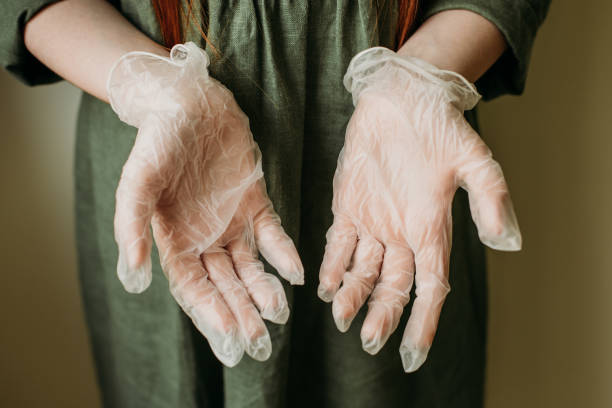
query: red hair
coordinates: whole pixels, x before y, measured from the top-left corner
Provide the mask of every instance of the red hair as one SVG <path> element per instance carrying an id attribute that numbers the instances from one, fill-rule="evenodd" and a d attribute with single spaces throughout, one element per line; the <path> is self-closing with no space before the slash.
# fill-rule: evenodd
<path id="1" fill-rule="evenodd" d="M 396 49 L 398 49 L 405 43 L 412 31 L 414 23 L 416 19 L 418 10 L 419 0 L 399 0 L 398 21 L 398 26 L 396 34 Z"/>
<path id="2" fill-rule="evenodd" d="M 160 26 L 164 44 L 169 48 L 178 43 L 183 43 L 181 19 L 181 12 L 186 21 L 194 17 L 192 11 L 193 0 L 189 0 L 186 12 L 180 7 L 180 0 L 151 0 Z M 398 26 L 396 34 L 396 48 L 400 48 L 408 38 L 417 15 L 418 4 L 419 0 L 399 0 L 398 9 Z M 198 24 L 201 34 L 206 41 L 207 39 L 205 30 Z"/>

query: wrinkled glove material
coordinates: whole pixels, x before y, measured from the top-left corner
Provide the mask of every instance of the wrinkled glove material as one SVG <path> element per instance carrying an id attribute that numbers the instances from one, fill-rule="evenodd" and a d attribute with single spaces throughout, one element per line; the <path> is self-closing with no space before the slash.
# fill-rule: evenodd
<path id="1" fill-rule="evenodd" d="M 109 74 L 107 89 L 112 108 L 122 121 L 139 129 L 132 151 L 124 166 L 116 194 L 115 237 L 119 250 L 118 275 L 126 290 L 138 294 L 149 286 L 152 278 L 150 256 L 153 236 L 158 247 L 162 268 L 168 279 L 171 293 L 198 329 L 208 340 L 215 355 L 227 366 L 236 366 L 245 351 L 256 360 L 266 360 L 271 354 L 271 339 L 262 318 L 278 323 L 285 323 L 289 316 L 288 304 L 281 282 L 273 275 L 265 272 L 257 251 L 291 284 L 303 284 L 303 268 L 293 242 L 283 229 L 266 191 L 261 164 L 261 154 L 249 128 L 249 121 L 237 104 L 231 92 L 208 74 L 208 54 L 193 43 L 173 46 L 169 58 L 143 52 L 130 52 L 117 61 Z"/>
<path id="2" fill-rule="evenodd" d="M 396 329 L 404 308 L 409 302 L 412 285 L 416 284 L 416 296 L 400 347 L 400 355 L 406 372 L 415 371 L 423 364 L 433 341 L 444 299 L 450 290 L 448 280 L 452 227 L 451 211 L 454 194 L 460 186 L 468 191 L 471 212 L 482 242 L 494 249 L 513 251 L 521 248 L 521 236 L 502 170 L 483 141 L 465 120 L 463 113 L 476 105 L 480 98 L 475 86 L 457 73 L 441 70 L 418 58 L 402 56 L 386 48 L 376 47 L 361 52 L 352 59 L 344 79 L 345 88 L 352 93 L 355 110 L 349 123 L 333 182 L 333 223 L 328 231 L 326 248 L 320 272 L 319 298 L 332 303 L 332 311 L 338 330 L 346 331 L 360 308 L 368 301 L 368 311 L 361 330 L 362 346 L 367 353 L 376 354 Z"/>

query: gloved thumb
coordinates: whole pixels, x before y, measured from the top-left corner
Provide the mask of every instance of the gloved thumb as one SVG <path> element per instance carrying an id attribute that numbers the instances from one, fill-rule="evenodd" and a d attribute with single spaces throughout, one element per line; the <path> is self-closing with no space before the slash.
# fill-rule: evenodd
<path id="1" fill-rule="evenodd" d="M 116 204 L 114 224 L 115 236 L 119 251 L 117 270 L 118 276 L 127 291 L 131 293 L 141 293 L 149 286 L 152 278 L 150 254 L 152 245 L 150 226 L 151 220 L 161 193 L 168 183 L 168 155 L 160 145 L 159 132 L 154 121 L 150 120 L 141 127 L 130 155 L 123 168 L 116 194 Z"/>
<path id="2" fill-rule="evenodd" d="M 459 169 L 459 175 L 460 185 L 468 191 L 472 217 L 477 227 L 480 239 L 484 244 L 494 249 L 508 251 L 517 251 L 521 249 L 522 243 L 521 235 L 507 185 L 500 165 L 493 159 L 490 151 L 481 140 L 471 149 L 467 160 Z"/>

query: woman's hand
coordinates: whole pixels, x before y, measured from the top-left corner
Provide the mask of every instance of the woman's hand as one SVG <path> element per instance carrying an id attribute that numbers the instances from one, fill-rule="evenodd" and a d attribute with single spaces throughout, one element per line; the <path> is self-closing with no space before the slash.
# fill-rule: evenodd
<path id="1" fill-rule="evenodd" d="M 168 278 L 171 291 L 179 304 L 206 338 L 219 359 L 228 366 L 238 364 L 244 350 L 258 360 L 267 360 L 271 351 L 270 337 L 261 317 L 277 323 L 286 323 L 289 311 L 282 285 L 275 276 L 265 273 L 257 255 L 258 249 L 284 278 L 295 284 L 303 283 L 303 267 L 293 243 L 284 231 L 267 195 L 261 168 L 261 155 L 249 129 L 248 119 L 237 105 L 230 91 L 208 76 L 208 56 L 193 43 L 173 47 L 170 59 L 147 53 L 137 52 L 126 54 L 112 68 L 108 83 L 109 101 L 121 119 L 139 129 L 135 144 L 124 167 L 116 197 L 115 236 L 119 249 L 118 274 L 127 291 L 138 293 L 147 288 L 151 280 L 150 252 L 152 243 L 149 225 L 153 225 L 153 235 L 159 249 L 163 269 Z"/>
<path id="2" fill-rule="evenodd" d="M 472 108 L 480 98 L 473 85 L 458 74 L 441 70 L 417 58 L 400 56 L 387 49 L 378 47 L 362 52 L 352 60 L 345 78 L 345 85 L 352 94 L 356 109 L 348 125 L 344 147 L 340 155 L 335 175 L 333 204 L 334 222 L 328 232 L 326 249 L 320 272 L 319 296 L 326 301 L 333 301 L 333 315 L 339 330 L 346 331 L 360 308 L 369 296 L 369 309 L 361 331 L 362 347 L 371 354 L 377 353 L 395 329 L 408 300 L 414 277 L 416 282 L 416 297 L 400 348 L 405 371 L 415 371 L 424 361 L 433 340 L 443 302 L 449 290 L 448 275 L 451 240 L 451 207 L 454 194 L 459 186 L 469 191 L 471 211 L 482 242 L 493 248 L 504 250 L 518 250 L 521 246 L 521 237 L 501 168 L 492 158 L 490 150 L 463 117 L 464 110 Z"/>

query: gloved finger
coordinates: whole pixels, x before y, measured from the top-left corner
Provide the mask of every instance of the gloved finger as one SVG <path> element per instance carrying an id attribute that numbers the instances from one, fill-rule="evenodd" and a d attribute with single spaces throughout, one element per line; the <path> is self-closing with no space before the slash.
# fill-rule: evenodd
<path id="1" fill-rule="evenodd" d="M 421 249 L 415 254 L 416 274 L 415 278 L 416 288 L 416 296 L 400 347 L 400 354 L 405 372 L 412 372 L 418 369 L 424 362 L 433 341 L 444 300 L 450 289 L 448 282 L 448 268 L 449 248 L 446 243 L 437 243 Z"/>
<path id="2" fill-rule="evenodd" d="M 520 231 L 508 189 L 501 167 L 492 157 L 492 153 L 471 127 L 466 132 L 472 133 L 470 139 L 472 144 L 465 155 L 465 160 L 458 170 L 458 176 L 462 185 L 468 192 L 472 217 L 478 229 L 480 240 L 486 245 L 494 249 L 509 251 L 521 250 L 522 240 Z"/>
<path id="3" fill-rule="evenodd" d="M 379 275 L 381 265 L 383 258 L 383 247 L 378 241 L 371 237 L 360 238 L 357 244 L 353 259 L 351 270 L 345 273 L 343 277 L 342 287 L 338 290 L 333 300 L 332 312 L 336 325 L 341 332 L 346 332 L 355 316 L 370 294 Z"/>
<path id="4" fill-rule="evenodd" d="M 380 350 L 397 327 L 404 308 L 408 304 L 410 292 L 414 277 L 414 256 L 411 250 L 405 247 L 397 245 L 386 245 L 384 257 L 380 276 L 368 302 L 368 312 L 361 330 L 362 347 L 367 352 L 373 355 Z"/>
<path id="5" fill-rule="evenodd" d="M 292 240 L 282 228 L 280 218 L 273 209 L 272 204 L 266 196 L 267 202 L 255 216 L 253 222 L 254 234 L 257 247 L 265 259 L 278 271 L 279 275 L 288 281 L 293 285 L 300 285 L 304 284 L 304 269 L 298 253 Z"/>
<path id="6" fill-rule="evenodd" d="M 237 274 L 246 287 L 248 293 L 259 310 L 262 317 L 272 322 L 282 324 L 286 323 L 289 317 L 289 309 L 288 304 L 282 284 L 274 275 L 265 272 L 262 262 L 257 259 L 256 252 L 253 243 L 249 243 L 246 238 L 242 237 L 229 243 L 227 247 Z"/>
<path id="7" fill-rule="evenodd" d="M 227 253 L 221 252 L 206 252 L 202 257 L 206 269 L 209 273 L 210 279 L 221 293 L 237 321 L 245 344 L 245 349 L 248 355 L 259 361 L 263 361 L 269 358 L 271 351 L 271 339 L 266 327 L 243 284 L 235 274 L 233 265 L 231 260 Z"/>
<path id="8" fill-rule="evenodd" d="M 318 296 L 325 302 L 331 302 L 337 292 L 343 277 L 348 268 L 357 243 L 357 233 L 353 224 L 348 218 L 341 215 L 335 215 L 333 224 L 326 233 L 326 244 L 325 251 L 319 274 Z"/>
<path id="9" fill-rule="evenodd" d="M 222 363 L 230 368 L 234 366 L 242 359 L 244 348 L 239 327 L 235 318 L 222 295 L 214 285 L 209 281 L 207 273 L 197 255 L 188 255 L 176 258 L 174 251 L 162 246 L 160 253 L 164 259 L 172 259 L 172 261 L 164 264 L 164 270 L 168 276 L 170 291 L 177 302 L 185 312 L 192 320 L 197 329 L 201 332 L 208 341 L 213 352 Z"/>

